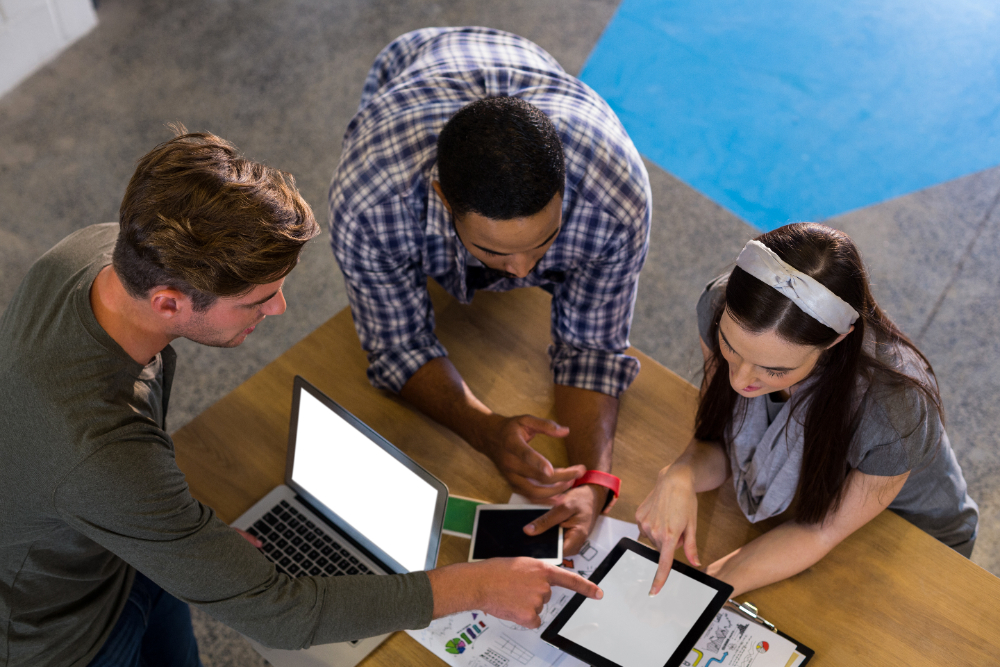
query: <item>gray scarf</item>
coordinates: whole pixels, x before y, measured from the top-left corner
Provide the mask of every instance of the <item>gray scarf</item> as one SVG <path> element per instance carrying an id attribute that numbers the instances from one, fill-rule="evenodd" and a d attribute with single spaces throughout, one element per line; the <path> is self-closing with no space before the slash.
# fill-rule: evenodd
<path id="1" fill-rule="evenodd" d="M 789 420 L 793 400 L 786 401 L 772 423 L 768 426 L 767 395 L 749 400 L 745 417 L 738 432 L 730 437 L 729 455 L 737 499 L 742 510 L 750 522 L 755 523 L 781 513 L 790 505 L 797 487 L 803 454 L 804 426 L 799 420 L 806 412 L 808 405 L 799 406 L 795 419 Z"/>
<path id="2" fill-rule="evenodd" d="M 781 513 L 790 505 L 796 491 L 804 452 L 804 421 L 809 409 L 809 400 L 797 407 L 795 419 L 790 419 L 794 399 L 787 400 L 772 422 L 768 426 L 767 395 L 750 399 L 744 421 L 736 434 L 729 437 L 731 445 L 729 455 L 737 498 L 741 508 L 749 521 L 755 523 Z M 863 378 L 858 378 L 859 386 L 853 409 L 857 410 L 869 387 L 869 382 Z M 872 356 L 876 356 L 876 344 L 873 331 L 868 328 L 864 342 L 865 351 Z M 796 394 L 807 389 L 816 380 L 810 376 L 796 387 Z M 852 449 L 850 464 L 855 468 L 860 457 L 856 449 Z"/>

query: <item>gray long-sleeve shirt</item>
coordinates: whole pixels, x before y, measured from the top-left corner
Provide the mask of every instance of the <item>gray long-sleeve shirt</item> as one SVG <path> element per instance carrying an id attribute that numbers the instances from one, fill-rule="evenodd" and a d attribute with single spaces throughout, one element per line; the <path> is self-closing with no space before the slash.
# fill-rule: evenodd
<path id="1" fill-rule="evenodd" d="M 190 495 L 183 473 L 176 467 L 173 446 L 164 424 L 176 356 L 168 346 L 146 367 L 134 361 L 98 324 L 90 307 L 89 289 L 100 269 L 109 264 L 118 224 L 90 226 L 64 239 L 32 267 L 0 321 L 0 666 L 86 666 L 107 638 L 124 605 L 137 568 L 177 598 L 196 605 L 237 630 L 265 644 L 288 649 L 428 625 L 434 603 L 426 573 L 375 577 L 293 578 L 278 574 L 267 559 Z"/>

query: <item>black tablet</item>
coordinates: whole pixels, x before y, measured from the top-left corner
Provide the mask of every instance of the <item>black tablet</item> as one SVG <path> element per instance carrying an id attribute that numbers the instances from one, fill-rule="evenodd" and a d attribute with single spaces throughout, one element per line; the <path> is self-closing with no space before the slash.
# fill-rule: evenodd
<path id="1" fill-rule="evenodd" d="M 523 531 L 523 527 L 551 510 L 551 505 L 481 504 L 476 507 L 468 562 L 473 562 L 500 557 L 515 557 L 522 556 L 535 558 L 545 563 L 559 565 L 562 561 L 563 527 L 557 526 L 537 535 L 528 535 Z"/>
<path id="2" fill-rule="evenodd" d="M 657 567 L 660 553 L 629 538 L 622 538 L 589 578 L 601 586 L 605 597 L 595 601 L 577 593 L 542 633 L 542 639 L 586 663 L 599 667 L 679 667 L 733 591 L 733 587 L 675 560 L 665 585 L 656 597 L 648 596 Z"/>

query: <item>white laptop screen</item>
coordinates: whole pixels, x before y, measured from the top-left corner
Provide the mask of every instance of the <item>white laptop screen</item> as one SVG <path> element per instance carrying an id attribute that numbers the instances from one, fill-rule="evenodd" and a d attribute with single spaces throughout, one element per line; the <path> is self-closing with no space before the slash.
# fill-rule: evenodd
<path id="1" fill-rule="evenodd" d="M 409 571 L 424 570 L 430 542 L 438 493 L 434 488 L 307 391 L 301 391 L 291 479 Z"/>

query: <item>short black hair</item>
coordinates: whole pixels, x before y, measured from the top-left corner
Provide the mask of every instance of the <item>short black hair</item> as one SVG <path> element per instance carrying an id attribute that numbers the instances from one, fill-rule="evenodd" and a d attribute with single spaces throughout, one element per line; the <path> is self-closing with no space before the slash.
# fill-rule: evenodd
<path id="1" fill-rule="evenodd" d="M 554 125 L 544 112 L 524 100 L 513 97 L 491 97 L 468 104 L 457 112 L 444 127 L 437 141 L 437 154 L 440 187 L 454 214 L 461 215 L 471 212 L 496 220 L 506 220 L 534 215 L 545 207 L 555 195 L 563 193 L 565 181 L 565 164 L 562 145 Z"/>

